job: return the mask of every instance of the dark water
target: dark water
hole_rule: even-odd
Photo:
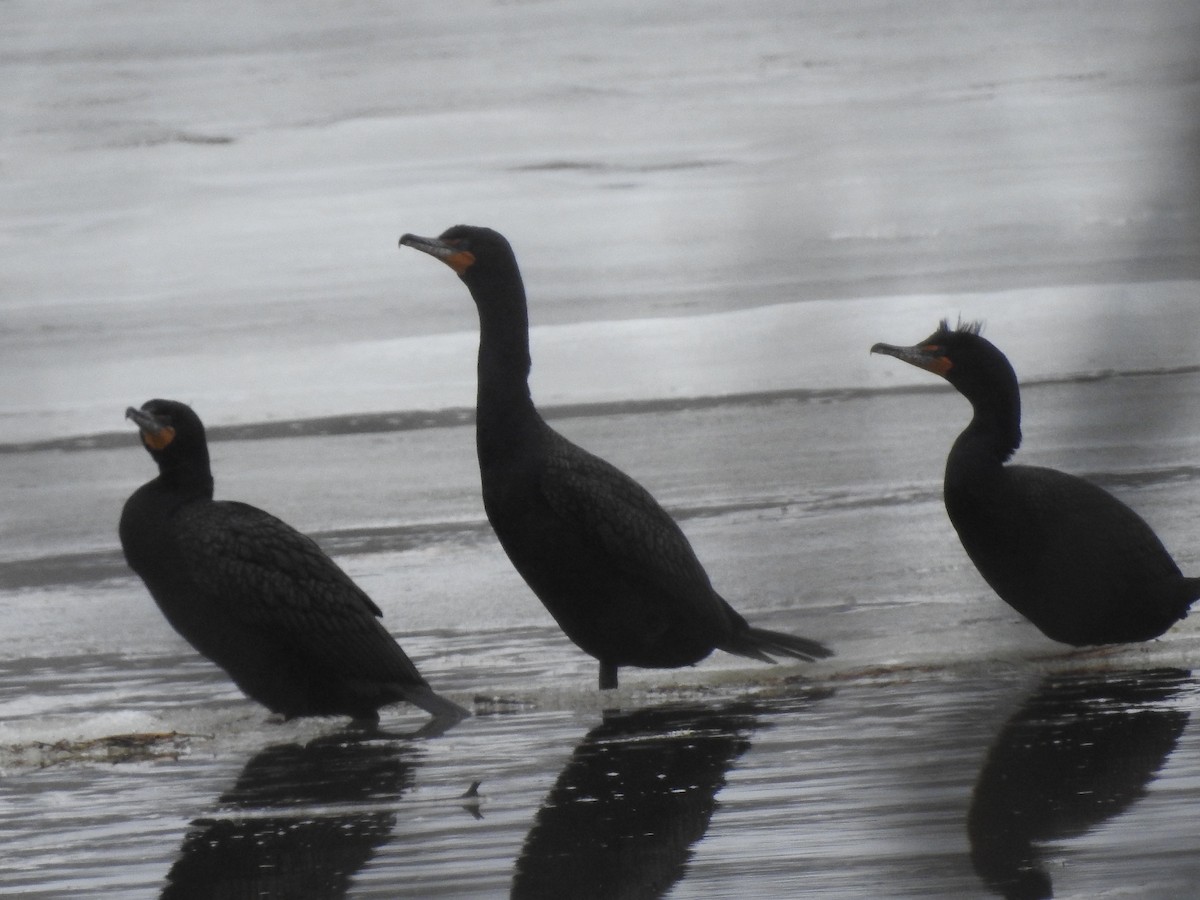
[[[76,751],[46,754],[39,766],[7,771],[5,782],[6,831],[12,853],[2,872],[5,891],[33,896],[406,896],[739,896],[1051,896],[1110,896],[1185,897],[1199,875],[1192,824],[1200,749],[1187,726],[1200,694],[1187,671],[1155,668],[1062,673],[1040,677],[976,667],[970,670],[858,672],[819,686],[790,684],[710,687],[686,697],[642,696],[626,711],[531,708],[487,711],[440,740],[420,742],[342,734],[262,736],[263,746],[219,747],[206,738],[163,739],[147,753],[120,747],[85,763]],[[480,780],[482,803],[460,795]]]
[[[1190,620],[1156,643],[1097,654],[1070,653],[1042,638],[987,592],[955,544],[939,500],[940,458],[957,428],[953,420],[930,426],[930,410],[962,402],[945,390],[764,397],[558,417],[557,426],[639,474],[680,518],[718,585],[751,621],[826,639],[840,655],[819,665],[762,666],[719,655],[690,670],[628,673],[613,699],[596,694],[594,663],[570,646],[512,573],[481,518],[468,424],[216,442],[218,495],[246,495],[310,528],[385,608],[385,618],[432,684],[477,714],[438,739],[411,739],[423,717],[401,706],[383,720],[387,738],[345,733],[337,720],[275,723],[172,635],[111,544],[90,551],[50,528],[26,557],[0,565],[6,630],[0,676],[0,824],[12,848],[0,870],[0,890],[38,896],[292,896],[298,884],[315,896],[831,896],[1034,896],[1050,882],[1059,897],[1184,897],[1200,874],[1192,813],[1200,785],[1200,748],[1189,725],[1200,691],[1188,671],[1198,643]],[[1185,421],[1160,432],[1154,444],[1096,438],[1112,406],[1188,405],[1200,390],[1195,374],[1167,373],[1029,386],[1028,456],[1069,460],[1133,504],[1156,525],[1187,571],[1196,569],[1197,442]],[[9,454],[36,485],[46,470],[75,471],[79,526],[107,536],[125,488],[88,473],[117,465],[131,470],[130,487],[148,474],[139,448],[100,445],[90,449],[40,448]],[[353,451],[360,464],[329,487],[345,499],[332,519],[291,486],[321,484],[305,474]],[[377,489],[405,458],[410,477]],[[483,802],[460,797],[478,780]]]

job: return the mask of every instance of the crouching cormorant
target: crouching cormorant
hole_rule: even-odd
[[[159,476],[136,490],[125,504],[118,529],[126,560],[143,581],[170,624],[199,652],[225,670],[246,695],[287,718],[312,715],[348,715],[357,720],[377,721],[379,707],[405,699],[450,725],[470,713],[434,692],[380,621],[381,609],[309,538],[268,513],[245,503],[213,500],[213,479],[203,424],[190,406],[157,398],[125,413],[139,428],[142,441],[159,468]]]
[[[931,336],[911,348],[875,343],[870,352],[890,355],[945,378],[972,403],[974,417],[952,446],[945,469],[944,500],[948,515],[969,557],[994,591],[1051,639],[1076,646],[1144,641],[1157,637],[1182,618],[1200,594],[1200,579],[1184,577],[1150,526],[1125,504],[1091,482],[1050,468],[1005,464],[1021,443],[1018,378],[1005,355],[981,335],[978,323],[961,324],[953,329],[945,319]]]

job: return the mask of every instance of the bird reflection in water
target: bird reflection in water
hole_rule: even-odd
[[[390,835],[395,822],[394,803],[413,783],[417,757],[411,746],[335,735],[305,744],[278,745],[263,750],[249,761],[234,786],[219,798],[219,805],[229,811],[224,817],[196,819],[167,878],[162,900],[222,897],[283,897],[334,898],[344,896],[352,879]]]
[[[694,843],[704,835],[716,807],[716,797],[733,762],[750,746],[749,734],[756,725],[756,710],[747,703],[719,709],[674,707],[610,713],[579,744],[538,813],[516,865],[511,896],[515,898],[573,897],[646,898],[663,896],[682,876]]]
[[[1053,897],[1052,883],[1035,844],[1080,836],[1122,813],[1142,797],[1178,741],[1188,719],[1189,712],[1164,705],[1190,682],[1191,674],[1179,669],[1048,677],[1006,724],[989,751],[974,790],[967,821],[973,868],[991,891],[1013,900]]]

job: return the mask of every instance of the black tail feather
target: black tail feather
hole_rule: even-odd
[[[404,699],[431,714],[435,719],[445,721],[451,724],[455,723],[471,716],[470,712],[452,701],[437,694],[429,686],[419,685],[403,685],[400,690]]]
[[[721,645],[721,649],[734,654],[770,663],[777,661],[773,657],[779,656],[808,661],[812,661],[833,656],[834,652],[821,643],[811,639],[754,627],[749,627],[737,635],[734,640],[727,644]]]

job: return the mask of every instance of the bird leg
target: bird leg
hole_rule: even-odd
[[[599,672],[599,690],[605,690],[616,689],[618,686],[618,666],[601,661]]]

